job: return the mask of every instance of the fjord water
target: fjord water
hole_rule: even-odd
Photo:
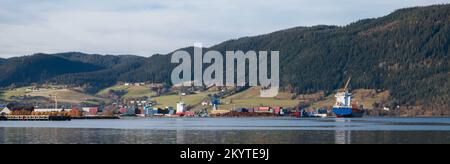
[[[288,144],[295,143],[299,144],[320,143],[341,143],[345,144],[356,143],[450,143],[450,118],[355,118],[351,119],[329,118],[312,119],[282,118],[130,118],[117,120],[74,120],[66,122],[27,122],[5,121],[0,122],[0,144],[21,143],[65,143],[72,144],[81,143],[106,144],[110,143],[131,144],[145,144],[158,143],[181,144],[202,143],[237,144]]]

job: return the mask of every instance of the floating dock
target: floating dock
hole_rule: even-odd
[[[70,121],[71,119],[71,117],[65,116],[58,116],[40,115],[6,115],[4,116],[0,116],[0,121]]]

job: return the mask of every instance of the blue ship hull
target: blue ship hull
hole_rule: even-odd
[[[357,109],[353,109],[349,107],[339,107],[341,108],[334,107],[333,110],[333,114],[334,112],[337,117],[363,117],[363,113],[365,113],[361,110]]]

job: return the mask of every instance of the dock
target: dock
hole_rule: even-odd
[[[65,116],[58,116],[40,115],[6,115],[4,116],[0,116],[0,121],[70,121],[71,119],[71,117]]]

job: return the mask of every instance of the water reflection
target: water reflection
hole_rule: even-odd
[[[0,128],[0,144],[18,143],[37,144],[103,144],[112,144],[116,143],[121,144],[322,144],[377,143],[388,143],[392,144],[403,143],[450,143],[450,132],[442,131],[352,131],[346,130],[344,125],[343,129],[332,131],[320,131],[316,130],[310,131],[286,131],[282,130],[278,131],[252,130],[208,130],[204,131],[190,130],[134,130],[112,129],[75,129],[53,128]]]
[[[180,128],[176,130],[176,143],[179,144],[183,144],[187,143],[185,141],[185,137],[186,133],[184,129]],[[183,120],[184,119],[176,119],[176,124],[179,125],[184,125]]]
[[[351,144],[351,129],[350,131],[351,125],[351,120],[349,119],[341,119],[337,118],[335,121],[339,124],[336,126],[335,135],[335,143],[338,144]]]
[[[145,119],[101,120],[85,120],[65,122],[0,122],[0,144],[5,143],[67,143],[71,144],[86,143],[106,144],[111,143],[130,144],[209,144],[325,144],[384,143],[450,143],[450,119],[446,118],[373,118],[351,119],[298,119],[254,118],[238,119],[234,118],[220,119],[186,119],[177,118],[173,119]]]

